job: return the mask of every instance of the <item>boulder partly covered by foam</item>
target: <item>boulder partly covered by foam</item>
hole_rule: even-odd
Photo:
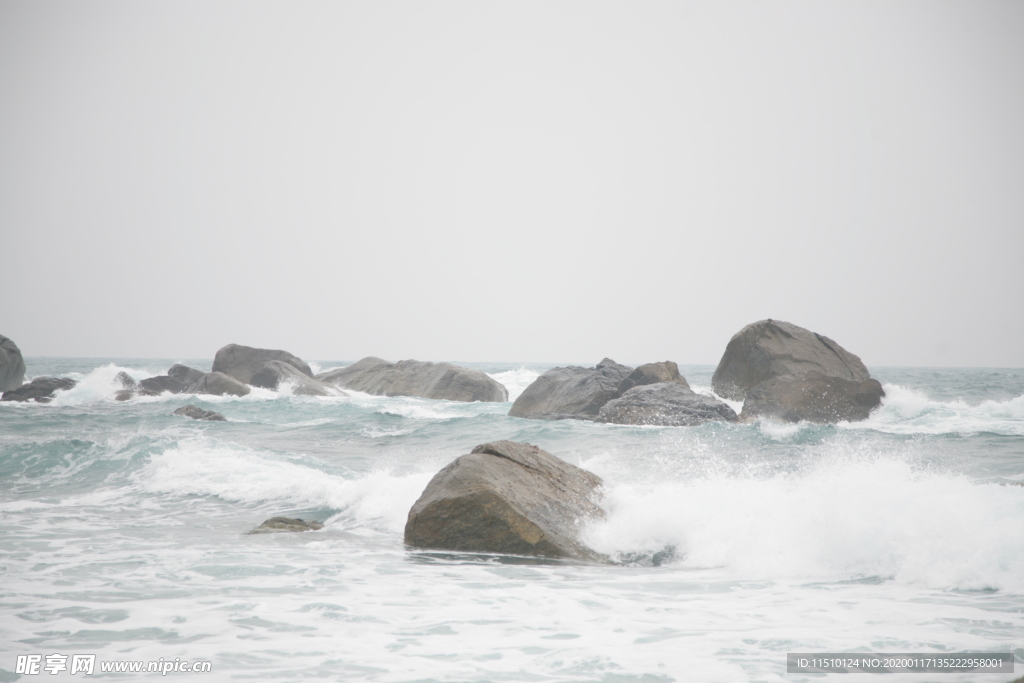
[[[77,386],[77,381],[69,378],[39,377],[12,390],[5,391],[0,397],[0,401],[17,401],[21,402],[32,401],[43,403],[47,403],[51,401],[58,391],[65,391]]]
[[[189,388],[189,386],[177,379],[168,375],[161,375],[144,379],[138,382],[137,389],[137,394],[145,396],[155,396],[164,393],[168,393],[177,394],[186,392]]]
[[[636,386],[628,390],[619,397],[611,400],[602,407],[595,420],[599,422],[630,425],[667,426],[693,426],[712,421],[737,421],[738,417],[733,409],[716,398],[695,393],[685,384],[677,382],[661,382]]]
[[[410,510],[405,530],[405,544],[419,548],[540,556],[602,562],[608,559],[581,543],[580,533],[586,521],[601,519],[605,515],[595,500],[601,479],[592,473],[569,464],[533,445],[508,441],[499,441],[478,446],[439,471]]]
[[[213,372],[221,372],[245,384],[251,384],[252,377],[263,368],[265,364],[271,361],[281,361],[290,365],[303,374],[309,377],[314,377],[308,363],[287,351],[256,348],[235,344],[230,344],[221,348],[216,354],[212,368]]]
[[[226,421],[226,418],[218,412],[206,410],[192,404],[180,407],[172,412],[175,415],[183,416],[198,420],[209,421]]]
[[[633,373],[634,369],[606,358],[593,368],[574,366],[553,368],[544,373],[525,389],[513,404],[509,416],[537,419],[578,419],[591,420],[597,417],[600,410],[616,393],[621,383]]]
[[[298,370],[293,366],[282,361],[269,361],[256,373],[251,378],[250,382],[252,386],[276,390],[283,384],[291,385],[293,395],[322,396],[346,396],[347,394],[331,385],[308,376]]]
[[[471,402],[503,402],[508,400],[507,388],[485,373],[444,362],[439,363],[405,360],[394,363],[375,357],[367,357],[349,366],[317,375],[316,379],[342,388],[376,395],[393,396],[411,396],[432,399]]]
[[[868,370],[858,357],[827,337],[786,322],[767,319],[746,326],[731,338],[712,378],[712,389],[720,396],[734,400],[743,400],[749,390],[765,381],[778,377],[813,373],[859,382],[871,379]]]
[[[248,395],[251,391],[249,386],[234,378],[220,371],[214,371],[203,375],[188,388],[189,393],[197,394],[243,396]]]
[[[19,348],[14,341],[0,334],[0,392],[16,389],[23,384],[26,370],[22,354]]]
[[[805,373],[800,375],[775,377],[759,384],[748,391],[740,417],[745,421],[763,417],[789,422],[804,421],[823,424],[832,424],[843,421],[859,421],[867,419],[871,411],[879,406],[885,394],[880,382],[873,379],[858,381],[823,375],[819,373]]]

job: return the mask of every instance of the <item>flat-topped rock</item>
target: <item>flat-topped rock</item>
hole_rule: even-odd
[[[315,378],[345,389],[383,396],[412,396],[431,399],[472,402],[507,402],[508,395],[505,387],[485,373],[448,363],[439,363],[405,360],[394,363],[375,357],[367,357],[350,366],[320,374]]]
[[[777,377],[761,383],[748,391],[740,416],[744,421],[764,417],[789,422],[805,421],[823,424],[832,424],[842,421],[858,421],[867,419],[871,411],[879,406],[885,393],[880,383],[873,379],[858,381],[826,376],[819,373],[808,373],[803,375]]]
[[[619,385],[635,370],[606,358],[594,368],[585,368],[577,366],[559,367],[547,371],[524,390],[514,403],[509,413],[510,416],[538,419],[595,419],[603,405],[616,394]]]
[[[322,396],[346,396],[345,392],[329,384],[310,377],[304,374],[291,365],[282,361],[268,361],[262,369],[253,375],[250,381],[252,386],[276,390],[283,384],[291,385],[293,395]]]
[[[500,441],[478,446],[439,471],[410,510],[405,530],[405,543],[413,547],[462,551],[529,555],[603,562],[609,560],[581,543],[579,534],[586,521],[604,518],[604,513],[595,500],[602,479],[591,473],[567,463],[533,445],[508,441]]]
[[[189,387],[179,380],[167,375],[161,375],[144,379],[138,382],[137,393],[144,396],[155,396],[166,392],[167,393],[177,394],[185,392]]]
[[[205,410],[194,405],[190,404],[173,410],[173,414],[187,417],[198,420],[213,421],[226,421],[226,418],[218,412]]]
[[[814,372],[824,375],[859,382],[871,379],[868,370],[857,356],[847,351],[832,339],[786,322],[769,319],[749,324],[732,337],[713,376],[712,385],[715,394],[734,400],[743,400],[750,389],[763,382],[776,377]]]
[[[281,361],[287,363],[309,377],[313,376],[311,369],[303,360],[286,351],[256,348],[235,344],[229,344],[218,350],[214,360],[212,371],[226,374],[245,384],[249,384],[253,375],[260,371],[267,362],[274,361]]]
[[[675,382],[659,382],[635,387],[625,392],[621,397],[611,400],[602,407],[595,421],[616,424],[662,426],[694,426],[710,421],[727,421],[734,422],[739,419],[733,409],[718,399],[693,392],[687,385]]]
[[[24,383],[25,371],[25,365],[21,351],[14,341],[0,334],[0,392],[16,389]]]
[[[203,374],[201,378],[188,388],[189,393],[213,395],[224,395],[243,396],[248,395],[251,391],[250,387],[236,379],[218,371]]]
[[[77,381],[69,378],[39,377],[26,384],[23,384],[17,388],[3,392],[0,396],[0,401],[33,401],[41,403],[49,403],[57,392],[71,389],[77,385]]]
[[[265,521],[258,527],[249,532],[249,535],[270,533],[299,532],[318,530],[323,528],[323,524],[315,521],[306,521],[299,518],[274,517]]]

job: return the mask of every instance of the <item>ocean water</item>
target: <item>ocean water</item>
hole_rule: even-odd
[[[868,422],[838,426],[710,423],[699,427],[649,428],[509,418],[509,404],[469,404],[354,394],[349,398],[315,398],[257,389],[245,398],[168,395],[116,403],[112,378],[122,369],[137,379],[163,373],[175,361],[208,371],[211,360],[29,358],[28,377],[55,373],[81,382],[48,405],[0,403],[0,681],[15,680],[18,655],[95,654],[99,661],[210,661],[212,673],[190,675],[205,680],[438,682],[561,681],[610,683],[816,681],[823,675],[786,674],[786,652],[1015,652],[1016,674],[888,674],[884,681],[1008,681],[1024,673],[1024,381],[1022,369],[873,368],[888,396]],[[586,528],[586,541],[621,561],[614,566],[406,549],[401,537],[408,510],[437,469],[481,443],[501,439],[524,440],[602,476],[606,520]],[[506,384],[513,399],[549,365],[469,364]],[[245,535],[276,514],[323,521],[323,530],[299,534]],[[224,413],[226,423],[200,422],[169,414],[187,402]],[[681,367],[695,390],[709,392],[712,366]],[[65,671],[22,676],[22,680],[82,680]],[[121,680],[151,680],[159,673],[119,674]],[[840,681],[867,680],[869,674],[847,674]],[[346,364],[321,361],[318,371]]]

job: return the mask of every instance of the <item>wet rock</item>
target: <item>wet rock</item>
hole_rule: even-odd
[[[686,385],[675,382],[660,382],[660,383],[637,386],[624,393],[621,397],[611,400],[602,407],[595,421],[616,424],[663,426],[694,426],[710,421],[737,421],[738,417],[732,408],[715,398],[695,393]]]
[[[25,375],[25,366],[22,353],[14,341],[0,334],[0,392],[16,389],[23,384]]]
[[[448,363],[437,363],[405,360],[394,363],[375,357],[367,357],[350,366],[318,375],[317,379],[345,389],[386,396],[412,396],[431,399],[470,402],[505,402],[508,398],[506,387],[484,373]]]
[[[125,372],[122,371],[117,373],[113,379],[112,383],[116,386],[122,389],[136,389],[138,384],[132,377]]]
[[[216,421],[226,421],[226,418],[218,412],[205,410],[194,405],[190,404],[174,410],[172,414],[184,416],[197,420]]]
[[[177,379],[166,375],[147,378],[138,382],[137,394],[145,396],[155,396],[166,392],[174,394],[184,393],[189,387]]]
[[[741,419],[748,420],[764,417],[790,422],[806,421],[823,424],[831,424],[842,421],[858,421],[867,419],[871,411],[879,406],[885,394],[879,382],[873,379],[858,381],[826,376],[819,373],[808,373],[803,375],[777,377],[761,383],[748,391],[741,414]]]
[[[712,385],[714,392],[720,396],[735,400],[743,400],[751,388],[775,377],[813,373],[859,382],[871,379],[868,370],[857,356],[845,350],[833,340],[787,322],[768,319],[748,325],[732,337],[713,376]]]
[[[633,368],[621,365],[607,358],[593,368],[574,366],[554,368],[546,372],[525,389],[512,406],[509,415],[534,419],[584,419],[591,420],[597,416],[602,406],[615,395],[620,384],[633,372]]]
[[[206,373],[196,369],[180,364],[174,364],[168,370],[167,375],[181,382],[187,387],[192,385],[199,381]]]
[[[39,377],[26,384],[22,384],[19,388],[6,391],[0,397],[0,401],[35,401],[41,403],[49,403],[57,392],[70,389],[77,385],[77,381],[69,378]]]
[[[245,384],[250,384],[252,376],[261,370],[265,364],[271,361],[281,361],[291,365],[309,378],[313,376],[311,369],[303,360],[286,351],[256,348],[234,344],[230,344],[219,349],[214,360],[212,371],[221,372]]]
[[[270,361],[265,364],[261,370],[252,376],[250,383],[253,386],[277,390],[282,383],[291,384],[293,395],[324,396],[346,396],[345,392],[331,385],[305,375],[289,364],[282,361]]]
[[[199,380],[188,388],[188,392],[197,394],[247,396],[251,391],[250,387],[236,379],[218,371],[203,374]]]
[[[296,518],[278,517],[274,517],[265,521],[258,527],[249,532],[250,535],[255,534],[259,534],[289,532],[300,532],[323,529],[323,524],[315,521],[306,521]]]
[[[439,471],[410,510],[405,530],[405,543],[414,547],[463,551],[529,555],[603,562],[609,559],[584,546],[578,537],[585,521],[602,518],[604,513],[594,500],[602,480],[592,473],[567,463],[533,445],[508,441],[501,441],[478,446]]]
[[[640,366],[635,369],[619,384],[612,398],[618,398],[634,387],[666,382],[679,384],[689,389],[687,381],[679,372],[677,364],[671,361],[648,363]]]
[[[116,391],[114,397],[116,401],[125,401],[130,400],[135,397],[136,393],[136,389],[121,389]]]

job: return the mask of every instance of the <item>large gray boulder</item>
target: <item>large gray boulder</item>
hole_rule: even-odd
[[[712,388],[717,395],[734,400],[743,400],[751,388],[772,378],[814,372],[824,375],[859,382],[871,379],[868,370],[857,356],[845,350],[833,340],[787,322],[769,319],[749,324],[732,337],[712,378]]]
[[[70,389],[77,385],[77,381],[69,378],[40,377],[33,379],[30,383],[24,384],[17,388],[3,392],[0,396],[0,401],[17,401],[21,402],[32,401],[43,403],[49,403],[57,392]]]
[[[25,366],[22,353],[14,341],[0,334],[0,392],[18,388],[23,384],[25,375]]]
[[[607,358],[593,368],[585,368],[577,366],[559,367],[547,371],[524,390],[511,407],[510,416],[538,419],[562,419],[567,418],[591,420],[597,416],[602,406],[615,395],[620,384],[633,372],[633,368],[621,365]]]
[[[634,387],[667,382],[679,384],[689,389],[687,381],[679,372],[677,364],[671,361],[663,362],[649,363],[639,366],[620,382],[612,398],[618,398]]]
[[[155,396],[167,392],[174,394],[184,393],[189,387],[177,379],[166,375],[161,375],[144,379],[138,382],[138,394],[144,396]]]
[[[317,375],[317,379],[342,388],[376,395],[395,396],[412,396],[431,399],[471,402],[503,402],[509,399],[506,388],[487,374],[448,363],[437,363],[405,360],[394,363],[375,357],[367,357],[350,366]]]
[[[732,408],[715,398],[694,393],[687,385],[676,382],[662,382],[637,386],[625,392],[621,397],[611,400],[602,407],[595,421],[599,422],[632,425],[675,426],[694,426],[710,421],[737,421],[738,417]]]
[[[405,543],[414,547],[463,551],[545,556],[604,562],[606,558],[585,546],[579,539],[580,530],[587,521],[603,518],[604,513],[594,500],[602,481],[596,475],[567,463],[533,445],[508,441],[478,445],[470,454],[461,456],[437,473],[410,510],[405,530]]]
[[[253,375],[260,371],[267,362],[274,361],[280,361],[290,364],[302,373],[309,377],[314,377],[310,367],[301,359],[286,351],[255,348],[234,344],[230,344],[221,348],[216,354],[212,368],[213,372],[221,372],[248,385]]]
[[[867,419],[871,411],[879,406],[885,394],[880,383],[873,379],[856,381],[814,373],[806,373],[802,375],[776,377],[761,383],[748,391],[740,416],[744,421],[765,417],[790,422],[806,421],[823,424],[831,424],[842,421],[858,421]]]
[[[251,391],[250,387],[236,379],[218,370],[204,375],[188,388],[189,393],[213,395],[224,395],[243,396],[248,395]]]
[[[174,364],[167,370],[167,375],[181,382],[187,386],[191,386],[200,380],[206,373],[196,369],[180,364]]]
[[[334,386],[307,376],[291,365],[282,361],[270,361],[259,371],[252,376],[250,382],[251,386],[277,390],[282,383],[293,385],[292,393],[296,395],[319,396],[347,396],[347,394]]]

